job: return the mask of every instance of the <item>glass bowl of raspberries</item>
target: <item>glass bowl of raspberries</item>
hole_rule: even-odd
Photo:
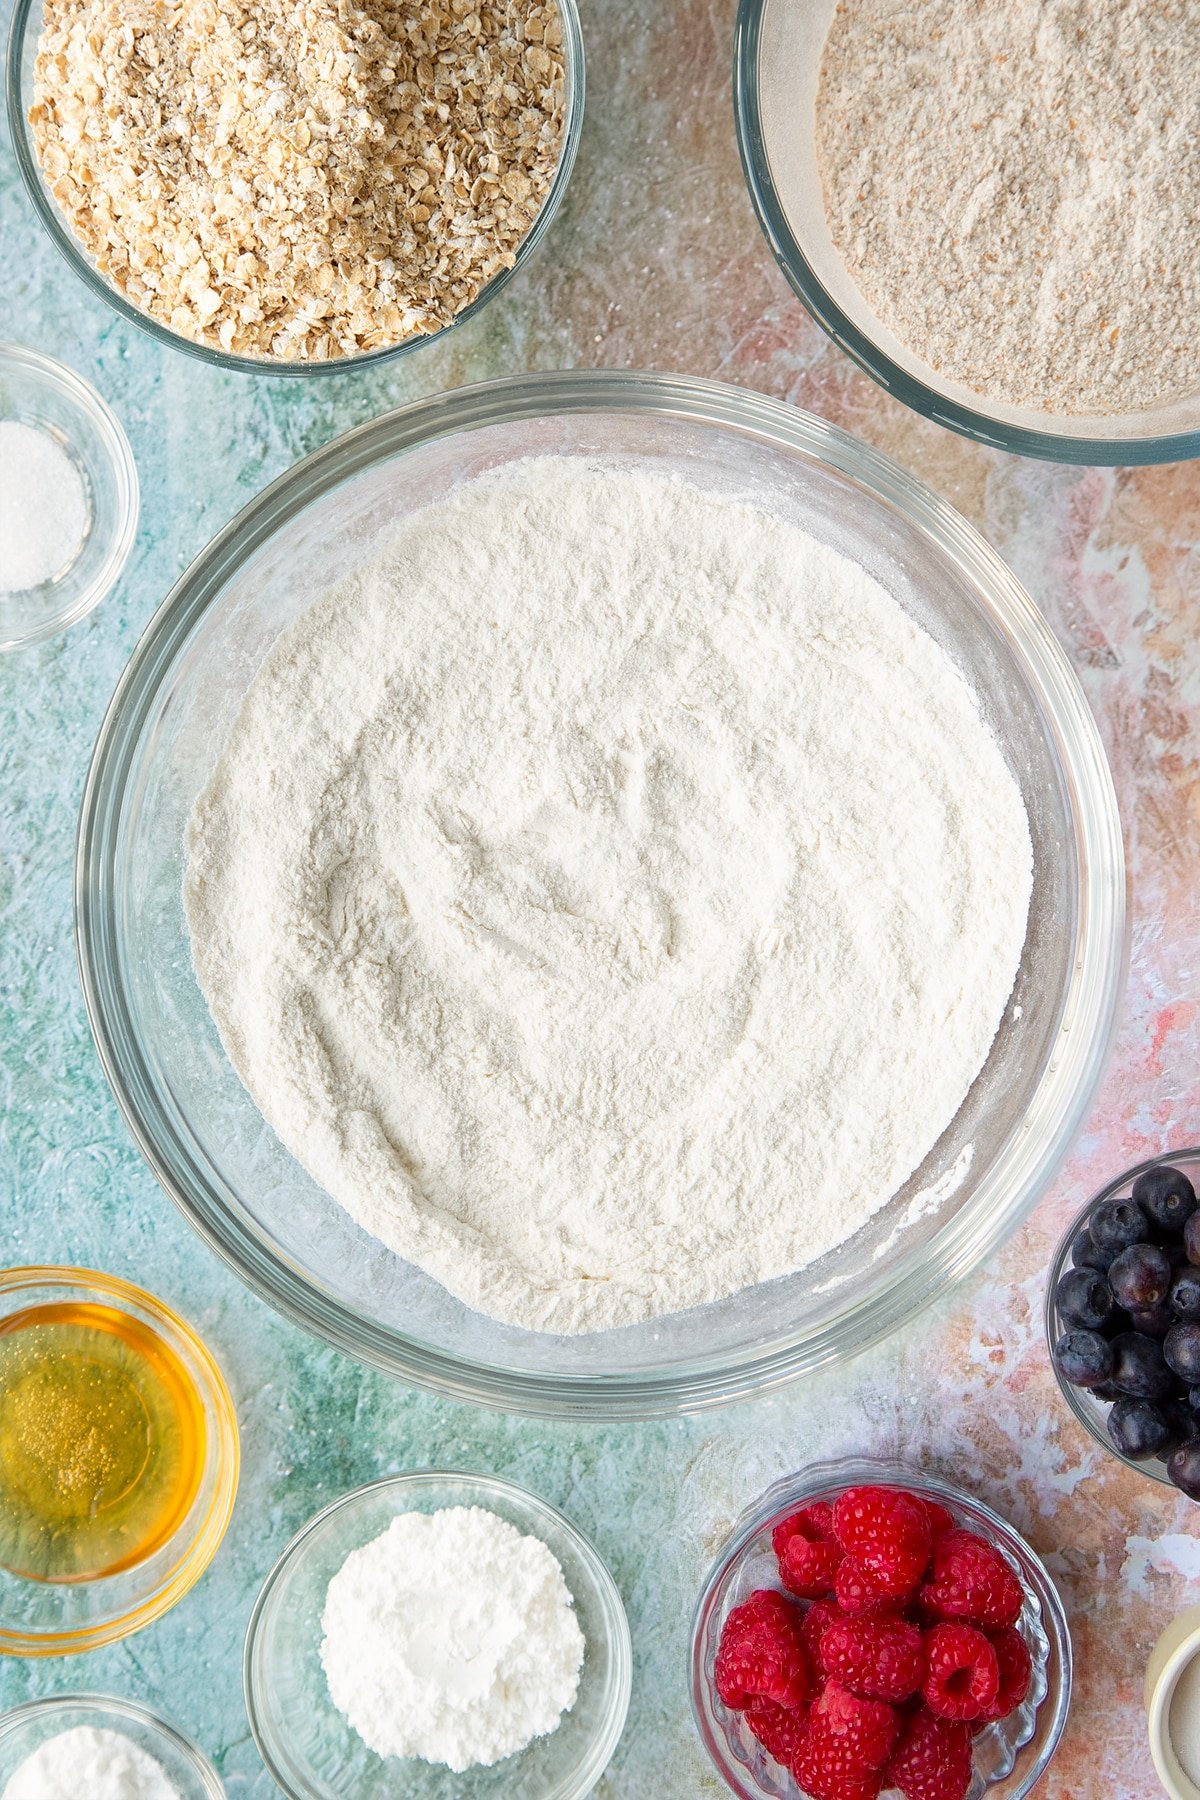
[[[1052,1263],[1046,1294],[1046,1325],[1052,1363],[1062,1391],[1074,1415],[1103,1447],[1131,1467],[1200,1501],[1200,1149],[1187,1149],[1151,1159],[1121,1174],[1092,1198],[1072,1222]]]
[[[729,1788],[743,1800],[981,1800],[1022,1800],[1044,1772],[1062,1735],[1071,1698],[1070,1636],[1059,1596],[1043,1565],[1016,1531],[981,1501],[905,1465],[856,1459],[821,1464],[775,1484],[739,1521],[706,1580],[697,1611],[692,1644],[692,1702],[700,1737]]]

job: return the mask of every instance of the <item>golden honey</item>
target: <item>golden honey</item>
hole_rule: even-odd
[[[203,1400],[182,1358],[151,1325],[113,1306],[86,1300],[36,1305],[0,1319],[0,1567],[40,1581],[75,1582],[112,1574],[147,1559],[174,1535],[196,1498],[205,1461],[206,1430]]]

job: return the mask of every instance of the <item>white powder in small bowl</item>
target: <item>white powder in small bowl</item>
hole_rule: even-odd
[[[81,475],[70,455],[48,432],[21,421],[0,420],[0,594],[24,592],[63,575],[77,556],[88,529],[88,503]]]
[[[146,1800],[183,1800],[179,1790],[157,1761],[124,1733],[92,1726],[76,1726],[45,1740],[21,1763],[6,1784],[0,1800]]]
[[[561,1567],[547,1545],[482,1507],[449,1507],[430,1513],[399,1514],[382,1534],[350,1554],[329,1584],[322,1620],[321,1658],[333,1702],[365,1743],[380,1756],[418,1757],[458,1772],[499,1761],[554,1730],[576,1699],[586,1644]]]

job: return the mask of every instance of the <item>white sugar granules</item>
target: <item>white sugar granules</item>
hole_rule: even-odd
[[[120,1731],[79,1725],[43,1741],[17,1768],[4,1787],[2,1800],[95,1800],[182,1800],[181,1794],[157,1760]]]
[[[936,371],[998,401],[1077,415],[1130,411],[1177,399],[1200,388],[1200,258],[1195,250],[1200,197],[1200,4],[1195,0],[922,0],[843,0],[835,10],[823,54],[817,104],[817,147],[830,229],[848,270],[881,321]],[[780,67],[771,80],[801,79]]]
[[[457,1772],[502,1760],[555,1729],[576,1700],[586,1645],[560,1565],[548,1546],[484,1508],[450,1507],[431,1513],[399,1514],[381,1535],[350,1554],[330,1583],[322,1618],[321,1658],[333,1702],[370,1748],[380,1756],[419,1757]]]
[[[857,1231],[921,1162],[957,1111],[995,1036],[1022,952],[1031,877],[1031,846],[1020,793],[970,691],[945,654],[864,570],[777,517],[652,470],[565,459],[536,460],[460,487],[406,523],[383,559],[313,605],[267,654],[189,827],[185,898],[197,974],[234,1065],[283,1142],[358,1222],[473,1307],[521,1326],[571,1333],[625,1324],[719,1298],[807,1264]]]
[[[88,503],[81,475],[66,449],[45,431],[22,421],[0,420],[0,594],[26,591],[63,574],[78,553],[88,527]]]

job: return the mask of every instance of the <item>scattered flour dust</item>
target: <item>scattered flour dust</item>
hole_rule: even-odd
[[[647,467],[565,457],[535,459],[464,484],[406,522],[382,560],[313,604],[267,654],[189,826],[185,895],[196,973],[236,1069],[285,1145],[360,1224],[475,1308],[520,1326],[569,1334],[623,1325],[711,1301],[806,1265],[856,1232],[920,1163],[953,1118],[987,1055],[1020,964],[1031,884],[1031,845],[1021,794],[969,688],[945,654],[863,569],[769,512]]]
[[[321,1658],[333,1702],[366,1744],[380,1756],[419,1757],[458,1772],[499,1761],[555,1729],[575,1702],[586,1645],[560,1565],[547,1545],[482,1507],[448,1507],[431,1513],[400,1513],[380,1536],[350,1554],[329,1584],[322,1620]]]
[[[156,1759],[121,1731],[89,1726],[76,1726],[47,1739],[31,1752],[9,1778],[0,1800],[94,1800],[183,1800],[179,1790]]]
[[[840,0],[824,47],[817,103],[817,149],[830,231],[853,279],[884,324],[942,374],[1007,403],[1080,415],[1136,410],[1183,397],[1200,387],[1200,260],[1195,249],[1200,209],[1200,4],[1195,0],[886,0]]]

